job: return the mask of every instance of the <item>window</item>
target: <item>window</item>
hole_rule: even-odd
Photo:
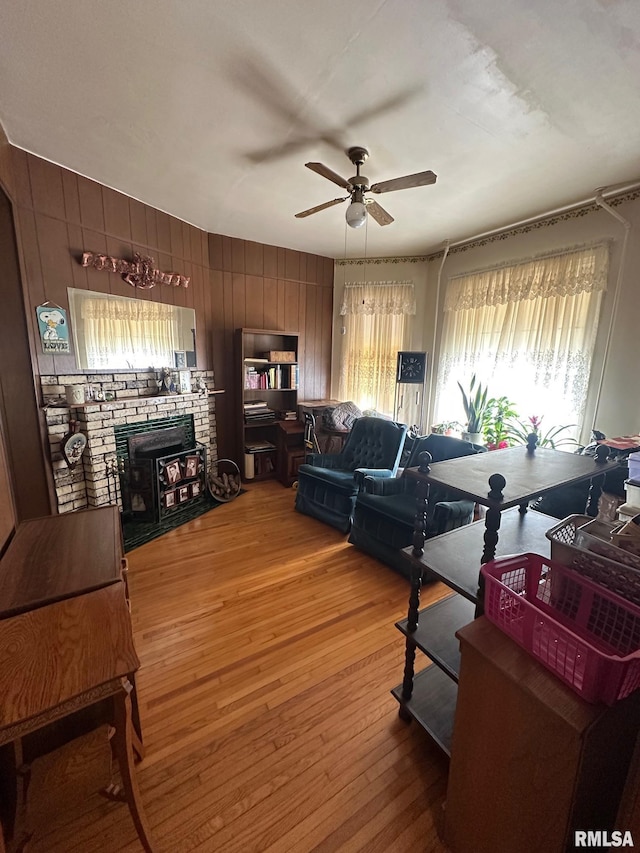
[[[444,323],[438,377],[436,420],[450,420],[461,417],[461,401],[457,381],[466,387],[473,373],[489,388],[489,396],[508,396],[523,419],[531,415],[544,416],[546,427],[562,424],[581,424],[586,400],[602,292],[606,289],[608,266],[608,244],[569,250],[449,279],[444,306]]]
[[[345,331],[341,364],[339,392],[340,399],[353,401],[363,410],[371,409],[392,416],[394,412],[395,384],[397,353],[406,348],[407,318],[415,313],[415,298],[413,282],[346,283],[340,313],[345,319]]]

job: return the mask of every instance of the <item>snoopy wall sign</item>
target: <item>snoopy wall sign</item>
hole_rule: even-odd
[[[70,354],[69,329],[66,310],[49,301],[36,307],[37,320],[44,353],[53,354]]]

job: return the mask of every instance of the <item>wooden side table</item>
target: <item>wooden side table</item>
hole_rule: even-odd
[[[25,737],[84,708],[107,705],[114,732],[111,745],[120,767],[124,792],[114,797],[127,802],[143,848],[153,853],[151,836],[141,803],[134,771],[133,750],[142,758],[144,750],[132,724],[132,678],[140,664],[134,648],[122,554],[119,514],[117,507],[109,507],[30,520],[21,524],[0,563],[0,683],[3,687],[3,700],[0,706],[0,745],[12,743],[18,755]],[[19,840],[14,827],[10,827],[15,843]]]
[[[277,457],[277,477],[284,486],[290,487],[297,478],[298,469],[300,465],[304,463],[305,456],[304,439],[304,426],[299,420],[293,421],[278,421],[276,437]]]

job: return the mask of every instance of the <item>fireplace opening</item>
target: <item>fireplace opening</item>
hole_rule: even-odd
[[[121,471],[121,488],[124,517],[130,521],[162,524],[170,516],[191,510],[195,504],[206,500],[206,447],[193,439],[193,419],[187,419],[185,423],[169,425],[155,423],[152,428],[140,431],[141,425],[136,425],[136,430],[127,430],[127,436],[121,436],[122,458]]]
[[[134,462],[143,459],[154,459],[188,449],[188,444],[185,426],[175,426],[134,435],[128,438],[129,459]]]

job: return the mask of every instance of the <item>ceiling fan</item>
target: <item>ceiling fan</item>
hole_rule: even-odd
[[[296,214],[296,218],[303,218],[349,199],[352,199],[346,213],[347,224],[354,228],[358,228],[365,224],[368,212],[381,227],[394,221],[393,217],[374,200],[365,197],[365,193],[370,192],[378,194],[402,189],[434,184],[438,177],[430,170],[369,185],[369,178],[360,174],[360,168],[369,156],[367,149],[357,146],[348,149],[347,155],[356,168],[356,175],[347,180],[323,164],[316,162],[305,163],[306,167],[331,181],[349,192],[348,196],[335,199]]]

